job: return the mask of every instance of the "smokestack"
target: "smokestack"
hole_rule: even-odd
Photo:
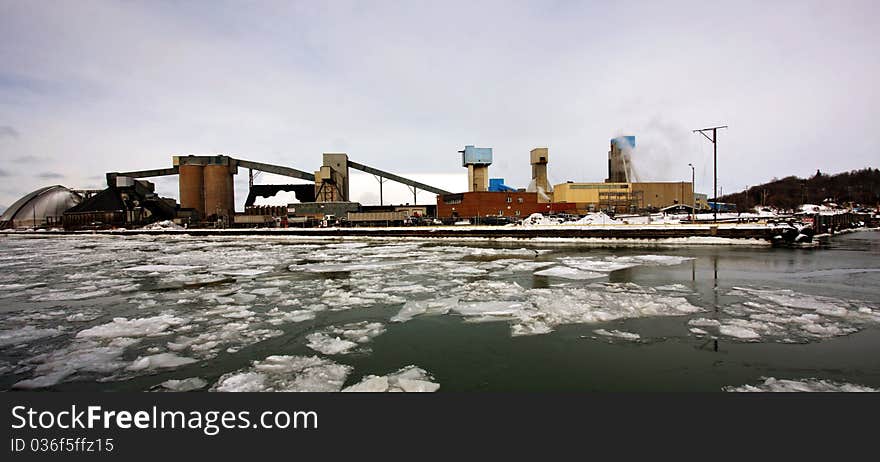
[[[608,157],[608,177],[605,183],[627,183],[635,180],[634,169],[633,171],[631,155],[635,147],[635,136],[622,136],[610,140],[610,149]]]

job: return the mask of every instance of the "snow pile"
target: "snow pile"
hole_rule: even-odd
[[[863,326],[880,324],[880,309],[877,305],[822,296],[816,296],[800,293],[787,289],[761,289],[736,287],[727,294],[742,297],[745,301],[722,308],[722,316],[717,319],[696,318],[688,322],[690,326],[701,328],[697,334],[714,330],[720,335],[745,341],[769,341],[785,343],[801,343],[848,335],[859,331]]]
[[[590,213],[576,221],[572,222],[572,224],[581,225],[600,225],[623,224],[623,222],[615,219],[603,212],[597,212],[595,213]]]
[[[565,220],[558,218],[552,218],[546,217],[540,213],[534,213],[522,220],[522,225],[527,227],[534,226],[538,226],[557,225],[561,224],[565,222]]]
[[[165,220],[146,225],[141,229],[148,230],[181,230],[186,228],[176,224],[170,220]]]
[[[373,338],[385,332],[385,328],[383,323],[362,321],[363,322],[351,323],[337,327],[331,326],[325,330],[310,334],[305,338],[310,342],[306,345],[312,349],[327,355],[344,354],[349,353],[356,348],[359,344],[363,344],[368,342]]]
[[[723,390],[729,392],[880,392],[880,389],[877,389],[865,386],[812,378],[796,380],[790,380],[762,377],[763,383],[756,385],[743,385],[738,387],[730,386],[724,387]]]
[[[441,386],[437,383],[433,382],[431,375],[424,370],[412,365],[403,368],[394,373],[383,376],[370,375],[365,377],[357,384],[344,388],[343,392],[436,392]]]
[[[255,392],[276,391],[299,392],[329,392],[340,391],[352,367],[314,356],[310,357],[298,356],[270,356],[261,361],[253,361],[251,369],[222,375],[210,391],[231,392]]]

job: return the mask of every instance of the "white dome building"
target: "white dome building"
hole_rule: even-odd
[[[36,190],[26,195],[7,208],[0,218],[0,228],[26,228],[44,226],[61,226],[63,213],[68,209],[80,203],[83,199],[80,195],[61,185],[53,185]]]

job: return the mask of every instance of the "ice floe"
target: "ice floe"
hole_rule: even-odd
[[[367,343],[373,338],[385,332],[385,328],[383,323],[362,321],[363,322],[352,323],[339,326],[331,326],[321,331],[309,334],[306,338],[308,342],[307,346],[314,350],[328,355],[343,354],[350,353],[361,344]]]
[[[588,271],[584,271],[573,268],[562,266],[555,266],[550,268],[538,271],[534,273],[537,276],[555,277],[576,280],[581,280],[596,279],[606,277],[607,273]]]
[[[341,390],[346,378],[352,370],[351,366],[338,364],[330,360],[313,356],[309,357],[299,356],[270,356],[262,360],[253,362],[250,369],[231,373],[223,375],[211,389],[212,391],[229,392],[254,392],[275,391],[298,392],[331,392]]]
[[[754,342],[765,341],[787,343],[802,343],[847,335],[860,331],[864,326],[880,324],[880,315],[875,304],[796,292],[789,289],[776,289],[735,287],[726,294],[744,300],[723,307],[716,319],[697,318],[689,321],[689,325],[736,340]]]
[[[613,330],[609,331],[604,329],[593,330],[593,332],[599,335],[610,337],[618,338],[631,341],[637,341],[641,339],[640,335],[636,333],[629,332],[617,330]]]
[[[205,380],[199,377],[191,377],[193,378],[179,379],[173,379],[162,382],[160,385],[164,389],[177,392],[184,392],[197,390],[205,388],[208,384]]]
[[[77,333],[76,338],[88,338],[101,337],[105,338],[165,335],[170,327],[183,324],[185,320],[169,314],[164,314],[152,317],[133,319],[130,320],[123,317],[114,318],[112,322],[83,330]]]
[[[761,377],[764,381],[757,385],[728,386],[723,388],[724,391],[731,392],[880,392],[880,389],[873,388],[866,386],[813,378],[792,380]]]
[[[38,328],[31,326],[24,326],[17,329],[0,331],[0,347],[11,345],[17,345],[26,344],[35,340],[56,336],[63,333],[62,328]]]
[[[149,369],[168,368],[173,368],[197,362],[195,359],[179,356],[172,353],[160,353],[158,354],[138,358],[129,365],[126,369],[130,371],[137,371]]]
[[[440,384],[433,382],[433,377],[424,370],[412,365],[403,368],[394,373],[383,376],[370,375],[365,377],[359,382],[343,389],[342,392],[435,392],[440,388]]]

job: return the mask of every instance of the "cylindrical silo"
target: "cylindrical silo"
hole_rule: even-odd
[[[179,166],[179,178],[180,204],[181,208],[191,208],[197,210],[202,218],[206,217],[204,190],[204,167],[201,165],[190,165],[184,164]]]
[[[234,214],[234,197],[232,173],[228,165],[214,165],[208,164],[204,168],[205,211],[208,216],[215,215],[230,217]]]

